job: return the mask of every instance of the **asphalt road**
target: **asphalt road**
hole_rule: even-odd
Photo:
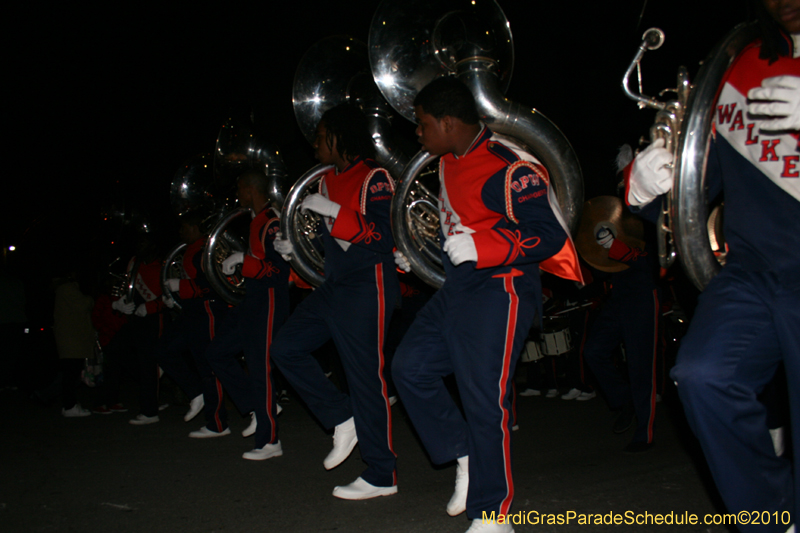
[[[279,419],[284,456],[261,462],[244,461],[240,455],[252,447],[252,440],[239,436],[247,421],[233,413],[232,436],[196,441],[187,434],[202,425],[200,417],[187,424],[182,419],[185,409],[168,389],[161,397],[172,405],[161,413],[160,423],[138,427],[127,424],[133,413],[64,419],[56,402],[46,406],[33,403],[20,391],[0,391],[3,434],[0,444],[0,530],[10,532],[325,532],[464,532],[470,524],[464,515],[451,519],[444,510],[453,489],[455,466],[433,467],[419,443],[399,403],[393,409],[395,450],[398,456],[399,494],[360,502],[344,501],[331,497],[332,487],[353,481],[363,469],[358,449],[338,468],[326,472],[321,464],[333,441],[294,397]],[[621,452],[632,434],[616,435],[610,430],[614,417],[600,398],[584,402],[536,397],[518,398],[519,429],[513,436],[515,499],[513,510],[533,519],[537,513],[618,514],[694,513],[699,516],[722,511],[692,436],[688,433],[674,391],[668,391],[657,413],[656,446],[645,454],[631,455]],[[602,532],[606,531],[727,532],[726,526],[686,525],[580,525],[575,518],[565,525],[517,525],[516,532]],[[129,405],[135,406],[135,392],[130,386],[123,391]]]

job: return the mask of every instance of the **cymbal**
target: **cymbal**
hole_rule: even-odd
[[[608,258],[608,250],[597,243],[596,234],[600,227],[605,226],[610,228],[616,239],[621,239],[627,246],[644,249],[645,245],[644,236],[644,227],[641,219],[627,210],[619,198],[612,196],[599,196],[585,202],[575,241],[576,247],[582,258],[596,269],[607,272],[620,272],[630,267],[625,264]]]

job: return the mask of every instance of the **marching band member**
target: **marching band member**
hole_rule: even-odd
[[[154,349],[164,330],[163,304],[161,300],[162,292],[160,284],[161,259],[158,255],[156,242],[153,235],[146,233],[137,235],[136,254],[129,262],[127,269],[129,275],[135,275],[134,283],[135,290],[133,296],[134,301],[130,302],[124,297],[112,303],[112,308],[129,316],[129,320],[114,337],[114,349],[132,353],[138,368],[138,373],[140,404],[140,413],[128,422],[134,425],[145,425],[158,422],[158,399],[160,371],[154,355]],[[138,267],[134,274],[133,270],[138,261]],[[120,352],[117,357],[123,357]]]
[[[787,516],[793,520],[800,507],[798,484],[800,477],[800,439],[794,439],[794,477],[790,460],[776,456],[767,426],[767,410],[757,397],[783,360],[788,377],[793,435],[800,435],[800,325],[800,160],[798,141],[800,130],[800,8],[799,0],[755,0],[762,35],[746,47],[729,67],[719,88],[706,173],[710,199],[723,189],[725,196],[724,236],[729,249],[723,270],[705,287],[671,373],[676,384],[691,427],[700,441],[712,473],[729,512],[754,511],[774,517],[767,525],[739,525],[742,531],[787,531]],[[656,142],[638,155],[628,170],[627,201],[643,207],[672,186],[671,154]]]
[[[357,443],[368,468],[352,484],[335,487],[333,495],[338,498],[356,500],[396,494],[397,490],[390,407],[384,375],[384,337],[400,290],[392,255],[393,241],[390,226],[390,205],[394,188],[390,175],[371,159],[374,149],[365,118],[358,108],[344,104],[326,111],[317,128],[314,150],[320,163],[335,166],[321,178],[319,193],[307,196],[300,208],[321,214],[325,220],[321,227],[325,250],[325,281],[298,306],[273,342],[273,358],[282,372],[325,428],[335,428],[333,449],[323,461],[325,469],[333,469],[347,458]],[[332,338],[340,354],[350,392],[350,397],[337,389],[326,377],[311,352]],[[291,242],[277,238],[273,246],[282,254],[292,254]]]
[[[176,322],[159,341],[154,355],[161,367],[192,400],[184,420],[188,422],[204,409],[206,424],[203,428],[188,435],[193,438],[215,437],[229,434],[221,384],[214,374],[205,356],[205,350],[214,338],[216,330],[224,320],[227,306],[213,291],[209,285],[202,267],[202,258],[206,237],[200,229],[202,217],[198,212],[182,215],[179,233],[183,242],[187,244],[181,262],[182,278],[167,279],[170,291],[180,297],[182,311]],[[191,352],[194,363],[193,369],[182,354],[187,349]],[[170,308],[176,304],[171,296],[164,295],[163,302]]]
[[[402,401],[433,463],[441,464],[457,460],[456,488],[446,510],[453,517],[465,511],[472,522],[469,532],[510,532],[514,529],[502,519],[484,523],[484,511],[487,516],[508,515],[514,495],[511,464],[512,396],[513,370],[531,324],[540,319],[542,303],[539,267],[580,282],[578,259],[568,233],[555,213],[546,168],[514,146],[499,140],[480,120],[470,89],[454,77],[437,78],[418,93],[414,102],[419,140],[429,153],[440,156],[440,215],[446,282],[419,313],[398,349],[393,364],[393,377]],[[455,375],[466,418],[460,412],[441,379],[451,373]],[[408,271],[408,260],[397,251],[397,264]]]
[[[237,186],[239,205],[251,210],[253,217],[250,224],[248,254],[234,253],[223,262],[223,274],[233,274],[237,265],[241,264],[241,273],[246,279],[246,290],[243,302],[231,310],[217,337],[206,352],[206,357],[240,412],[251,413],[251,424],[242,433],[246,438],[255,434],[255,448],[242,455],[247,460],[264,460],[282,455],[281,443],[278,437],[276,418],[279,408],[272,378],[271,345],[275,335],[289,315],[289,265],[273,248],[272,243],[279,231],[279,213],[268,204],[269,190],[267,177],[262,170],[250,170],[239,176]],[[249,374],[245,373],[235,356],[243,350]]]
[[[610,275],[610,295],[601,305],[598,314],[589,330],[583,354],[611,409],[620,411],[613,427],[614,433],[625,433],[636,422],[634,437],[624,449],[628,454],[648,451],[653,446],[656,406],[656,362],[660,308],[658,288],[656,282],[658,267],[656,255],[649,245],[643,248],[631,247],[615,236],[613,227],[601,226],[595,236],[597,243],[607,249],[609,259],[625,264],[628,268]],[[616,366],[613,359],[614,350],[620,343],[624,343],[627,366],[627,380]]]

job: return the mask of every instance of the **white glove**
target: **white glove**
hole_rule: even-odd
[[[455,234],[446,238],[443,248],[443,252],[447,253],[452,263],[456,266],[466,261],[473,261],[477,262],[478,258],[477,250],[473,239],[471,235],[467,233]]]
[[[175,293],[179,292],[180,288],[180,279],[174,278],[172,278],[167,280],[167,284],[170,291],[174,293]]]
[[[175,305],[175,300],[172,298],[166,295],[162,295],[162,301],[168,308],[172,309]]]
[[[281,232],[277,232],[274,240],[273,241],[273,248],[282,256],[284,260],[289,261],[291,260],[291,257],[294,252],[293,247],[291,243],[288,239],[283,239],[283,236]]]
[[[610,249],[615,239],[615,238],[611,230],[607,227],[601,227],[596,234],[596,240],[599,245],[606,249]]]
[[[135,315],[139,317],[143,317],[147,315],[147,313],[146,304],[142,303],[144,304],[141,304],[136,308]]]
[[[665,149],[663,139],[658,139],[636,156],[634,160],[629,181],[628,203],[633,206],[641,206],[649,203],[654,199],[670,190],[673,183],[673,173],[671,165],[673,161],[673,154]]]
[[[394,256],[394,260],[397,266],[402,270],[407,273],[411,271],[411,266],[409,260],[400,250],[396,250],[393,252]]]
[[[325,216],[335,218],[337,217],[341,206],[318,193],[314,193],[306,197],[303,201],[300,207],[302,212],[310,210]]]
[[[793,130],[800,130],[800,77],[786,75],[767,78],[762,81],[761,87],[751,89],[748,93],[748,99],[759,101],[748,103],[748,113],[752,115],[759,115],[773,118],[759,123],[760,130],[772,131]]]
[[[124,297],[112,303],[112,308],[124,314],[128,315],[132,314],[136,306],[133,302],[127,302]]]
[[[244,263],[244,253],[240,252],[235,252],[227,258],[222,262],[222,270],[225,275],[230,275],[234,273],[237,265]]]

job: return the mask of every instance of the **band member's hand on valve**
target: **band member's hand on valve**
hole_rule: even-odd
[[[409,261],[405,255],[399,250],[394,250],[393,255],[394,253],[394,260],[397,266],[402,270],[407,273],[411,271],[411,266]]]
[[[751,89],[747,95],[751,101],[748,105],[748,113],[752,115],[773,117],[771,119],[760,123],[760,130],[769,131],[800,130],[800,77],[796,76],[785,75],[766,78],[762,81],[761,87]]]
[[[447,253],[452,263],[456,266],[467,261],[473,261],[477,262],[478,258],[477,250],[473,239],[471,235],[467,233],[455,234],[446,238],[443,248],[443,252]]]
[[[236,266],[244,262],[244,254],[241,252],[235,252],[227,258],[222,262],[222,270],[224,275],[230,275],[234,273]]]
[[[180,279],[175,278],[171,278],[167,280],[167,283],[168,287],[171,292],[175,293],[179,292],[180,288]]]
[[[126,301],[125,297],[124,297],[112,303],[112,308],[124,314],[129,315],[133,313],[136,307],[134,303]]]
[[[610,228],[606,227],[601,227],[596,234],[596,240],[599,245],[606,249],[610,249],[615,239],[615,238]]]
[[[162,301],[168,308],[172,309],[175,305],[175,300],[171,297],[166,295],[162,295]]]
[[[631,171],[629,183],[628,203],[633,206],[641,206],[649,203],[654,199],[670,190],[673,182],[673,173],[672,168],[673,154],[664,148],[665,140],[658,139],[635,157]]]
[[[284,260],[289,261],[291,260],[291,257],[294,251],[293,246],[289,240],[283,238],[282,232],[277,232],[273,244],[274,249],[282,256]]]
[[[321,215],[333,218],[337,217],[341,206],[337,203],[330,200],[321,194],[315,193],[306,197],[301,204],[301,211],[305,212],[309,210],[320,214]]]
[[[139,317],[143,317],[147,315],[148,313],[147,314],[146,304],[142,303],[144,304],[141,304],[136,308],[135,315]]]

